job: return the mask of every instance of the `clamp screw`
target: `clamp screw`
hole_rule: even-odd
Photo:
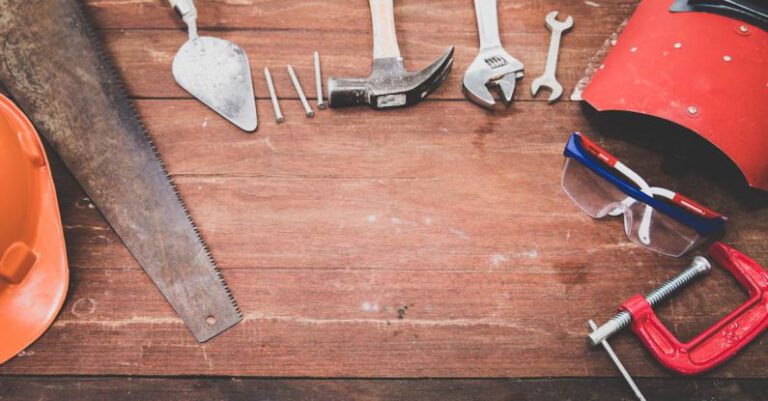
[[[697,107],[695,106],[689,106],[687,109],[688,114],[693,115],[699,114],[698,113],[699,111]]]
[[[652,308],[667,298],[676,291],[687,284],[694,279],[711,271],[711,265],[707,259],[698,255],[688,268],[648,294],[645,298]],[[621,311],[607,322],[588,335],[588,342],[591,347],[595,347],[611,336],[628,326],[632,319],[632,315],[626,311]]]
[[[738,28],[741,33],[747,33],[749,32],[749,28],[745,25],[742,25]]]

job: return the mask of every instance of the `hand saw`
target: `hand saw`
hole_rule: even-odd
[[[136,259],[148,274],[199,342],[206,341],[239,322],[242,317],[234,299],[201,237],[131,103],[120,79],[91,27],[79,0],[0,0],[0,38],[4,39],[0,51],[0,80],[8,93],[35,123],[40,133],[58,154]]]

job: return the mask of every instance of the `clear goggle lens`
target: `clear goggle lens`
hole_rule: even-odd
[[[577,161],[570,158],[566,158],[561,184],[567,195],[586,213],[593,218],[598,219],[608,216],[624,215],[625,232],[629,239],[638,244],[663,254],[677,257],[682,255],[695,246],[701,243],[705,239],[692,228],[683,224],[643,202],[630,197],[594,172]]]

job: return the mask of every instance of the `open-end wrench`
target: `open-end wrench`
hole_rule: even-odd
[[[488,87],[500,90],[503,101],[507,107],[511,104],[515,87],[516,79],[523,77],[524,65],[504,50],[501,44],[498,25],[497,0],[475,0],[474,4],[477,18],[480,47],[479,53],[464,75],[463,84],[464,93],[470,100],[481,106],[488,108],[494,108],[495,101]]]
[[[569,15],[565,21],[561,22],[557,20],[558,11],[552,11],[546,16],[545,21],[547,27],[551,32],[551,39],[547,57],[547,61],[544,73],[539,77],[533,80],[531,88],[532,94],[535,97],[537,93],[542,86],[549,88],[551,92],[548,101],[553,102],[561,96],[563,91],[562,85],[556,80],[556,73],[559,49],[562,34],[568,30],[573,26],[573,18]]]

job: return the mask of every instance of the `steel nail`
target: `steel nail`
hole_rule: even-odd
[[[298,94],[303,107],[305,111],[307,117],[310,118],[314,116],[314,112],[308,102],[298,79],[292,66],[288,64],[286,67],[295,88]]]
[[[320,61],[319,54],[316,50],[314,53],[314,70],[316,85],[317,105],[318,109],[325,109],[326,105],[323,98],[322,77],[320,66]]]
[[[268,67],[265,67],[264,70],[265,79],[268,87],[269,94],[271,99],[275,114],[275,118],[277,123],[281,123],[285,121],[285,119],[282,113],[279,105],[271,75]]]

